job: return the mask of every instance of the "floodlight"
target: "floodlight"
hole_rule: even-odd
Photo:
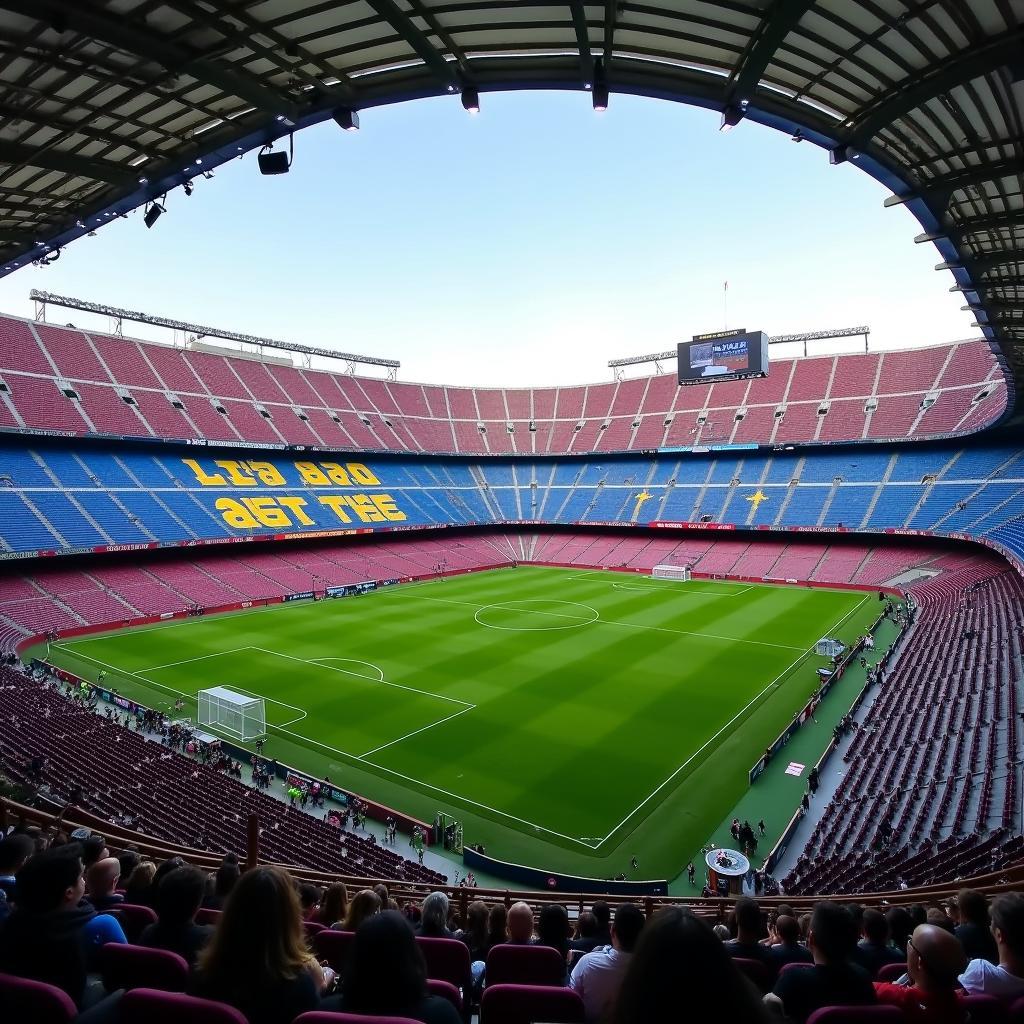
[[[593,109],[598,112],[603,112],[607,110],[609,103],[609,91],[602,58],[597,58],[594,63],[594,77],[592,89],[592,99]]]
[[[470,86],[463,86],[461,93],[461,101],[465,110],[471,114],[477,114],[480,110],[479,94],[477,88]]]
[[[264,147],[258,154],[257,159],[260,173],[264,175],[274,175],[287,173],[290,166],[288,155],[282,152],[275,152],[268,147]]]
[[[145,211],[144,216],[144,221],[145,225],[148,229],[152,228],[159,218],[165,211],[165,207],[154,201]]]
[[[354,110],[346,108],[340,108],[334,112],[333,120],[345,131],[358,131],[360,126],[358,112]]]
[[[850,154],[848,148],[844,145],[839,145],[829,150],[829,163],[834,166],[847,162]]]
[[[186,180],[183,185],[183,189],[186,196],[187,197],[191,196],[194,188],[192,180]]]
[[[723,109],[720,127],[720,131],[725,132],[729,131],[741,121],[744,115],[742,108],[730,104]]]

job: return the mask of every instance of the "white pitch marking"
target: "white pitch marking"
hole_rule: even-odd
[[[310,663],[317,664],[324,662],[333,661],[348,663],[360,664],[373,669],[378,673],[377,680],[383,682],[385,681],[385,675],[382,669],[376,664],[356,659],[352,659],[332,657],[324,657],[326,658],[309,659]],[[349,673],[358,676],[361,674],[355,673]],[[372,678],[369,676],[365,676],[367,679]]]
[[[499,602],[479,607],[474,616],[474,620],[482,626],[498,630],[530,632],[560,630],[581,627],[600,620],[600,613],[591,607],[580,603],[546,599]],[[535,628],[502,626],[481,621],[480,615],[492,609],[500,609],[574,620],[567,625],[545,626]],[[593,618],[526,608],[516,608],[515,605],[528,604],[540,603],[555,604],[587,609],[592,614]]]
[[[477,705],[473,705],[462,709],[446,717],[415,730],[363,753],[360,757],[364,758],[383,750],[413,736],[433,728],[475,709]]]
[[[220,652],[198,656],[156,666],[150,666],[140,669],[140,672],[152,672],[176,666],[236,653],[250,649],[247,647],[241,647]]]

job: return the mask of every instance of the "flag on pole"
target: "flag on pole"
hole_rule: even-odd
[[[728,288],[728,281],[725,281],[723,286],[723,290],[727,292]]]

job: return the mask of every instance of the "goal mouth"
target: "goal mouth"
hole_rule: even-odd
[[[218,686],[197,691],[198,725],[219,731],[243,742],[247,742],[261,738],[267,735],[265,704],[265,699],[234,690],[227,686]]]
[[[651,572],[651,578],[689,582],[691,578],[691,575],[689,566],[684,566],[663,564],[654,566]]]

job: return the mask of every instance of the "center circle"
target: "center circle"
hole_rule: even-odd
[[[474,616],[476,623],[490,628],[509,631],[544,631],[563,630],[581,627],[597,621],[601,614],[591,607],[580,603],[548,599],[530,599],[495,603],[479,608]]]

